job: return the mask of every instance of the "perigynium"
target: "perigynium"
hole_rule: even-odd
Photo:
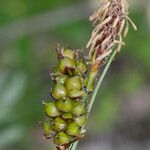
[[[113,59],[125,44],[123,41],[123,37],[126,37],[129,29],[129,21],[135,30],[137,30],[135,25],[128,16],[128,5],[126,0],[100,0],[100,6],[97,11],[95,11],[93,15],[90,16],[90,20],[93,24],[94,28],[89,41],[87,44],[86,48],[89,49],[89,53],[88,57],[90,62],[90,67],[87,66],[88,62],[84,58],[86,57],[82,51],[78,50],[73,50],[66,48],[61,47],[58,45],[56,49],[58,58],[58,64],[53,68],[53,72],[51,74],[51,78],[54,82],[54,86],[50,92],[53,98],[47,102],[43,102],[44,109],[47,119],[41,123],[43,127],[44,133],[44,137],[47,139],[53,139],[54,143],[56,146],[57,150],[76,150],[79,140],[84,136],[85,132],[85,127],[98,90],[107,72]],[[101,74],[102,75],[98,75],[99,70],[101,70],[103,64],[105,67]],[[98,77],[98,82],[95,87],[95,81],[97,75]]]

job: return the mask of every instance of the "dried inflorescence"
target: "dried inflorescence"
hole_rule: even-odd
[[[137,29],[135,25],[128,16],[128,5],[126,0],[101,0],[100,6],[102,6],[90,17],[90,21],[92,21],[95,28],[92,33],[91,38],[88,43],[86,48],[90,48],[89,56],[91,58],[95,57],[94,65],[98,66],[95,68],[97,69],[100,67],[99,66],[104,59],[112,53],[112,50],[115,46],[115,50],[118,52],[119,52],[123,44],[124,46],[125,44],[122,39],[122,36],[126,36],[128,32],[129,24],[128,26],[128,21],[130,21],[135,30]]]

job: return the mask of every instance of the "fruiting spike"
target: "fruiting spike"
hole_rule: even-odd
[[[49,91],[54,99],[53,103],[52,101],[47,103],[43,101],[42,103],[44,107],[45,112],[48,117],[48,121],[43,123],[43,128],[45,137],[48,138],[52,137],[56,146],[58,150],[67,150],[72,143],[78,140],[82,137],[83,137],[83,131],[86,120],[87,112],[85,103],[81,101],[83,97],[86,92],[87,83],[85,82],[87,77],[86,78],[87,66],[85,60],[84,62],[83,53],[79,50],[75,51],[75,50],[61,48],[59,45],[57,48],[57,53],[59,61],[57,65],[53,67],[53,73],[50,74],[52,79],[54,83],[53,89]]]

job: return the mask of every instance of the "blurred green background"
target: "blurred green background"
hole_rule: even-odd
[[[49,150],[54,150],[53,146],[50,141],[43,139],[42,135],[42,131],[38,123],[38,121],[43,119],[43,115],[41,101],[49,97],[49,90],[52,85],[49,76],[52,67],[56,62],[56,56],[55,49],[57,42],[65,46],[68,44],[74,49],[79,48],[85,48],[86,43],[90,37],[90,34],[93,28],[88,21],[88,17],[98,5],[98,0],[45,0],[41,1],[27,0],[1,0],[0,9],[0,150]],[[82,141],[79,149],[84,150],[146,150],[150,149],[150,0],[130,0],[130,17],[134,20],[138,27],[138,31],[134,32],[132,27],[126,40],[126,45],[118,55],[113,64],[109,72],[97,97],[88,127],[88,131],[85,138]]]

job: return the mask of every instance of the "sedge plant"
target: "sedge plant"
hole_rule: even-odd
[[[136,26],[128,16],[128,5],[126,0],[100,0],[100,6],[90,17],[90,21],[93,23],[94,29],[91,35],[91,37],[86,47],[89,51],[88,57],[84,55],[83,51],[79,50],[73,50],[69,48],[64,48],[59,45],[56,48],[58,60],[58,64],[53,67],[53,71],[51,74],[51,78],[54,82],[54,86],[50,92],[53,98],[53,99],[43,103],[44,111],[47,117],[45,121],[41,122],[43,128],[44,134],[45,139],[53,139],[54,143],[56,146],[57,150],[77,150],[78,143],[85,134],[86,130],[85,129],[93,105],[97,94],[104,78],[111,64],[115,57],[120,51],[122,46],[124,46],[123,38],[127,35],[129,27],[129,21],[135,30],[137,30]],[[95,84],[96,78],[98,78],[97,84]],[[102,73],[99,74],[100,69]]]

